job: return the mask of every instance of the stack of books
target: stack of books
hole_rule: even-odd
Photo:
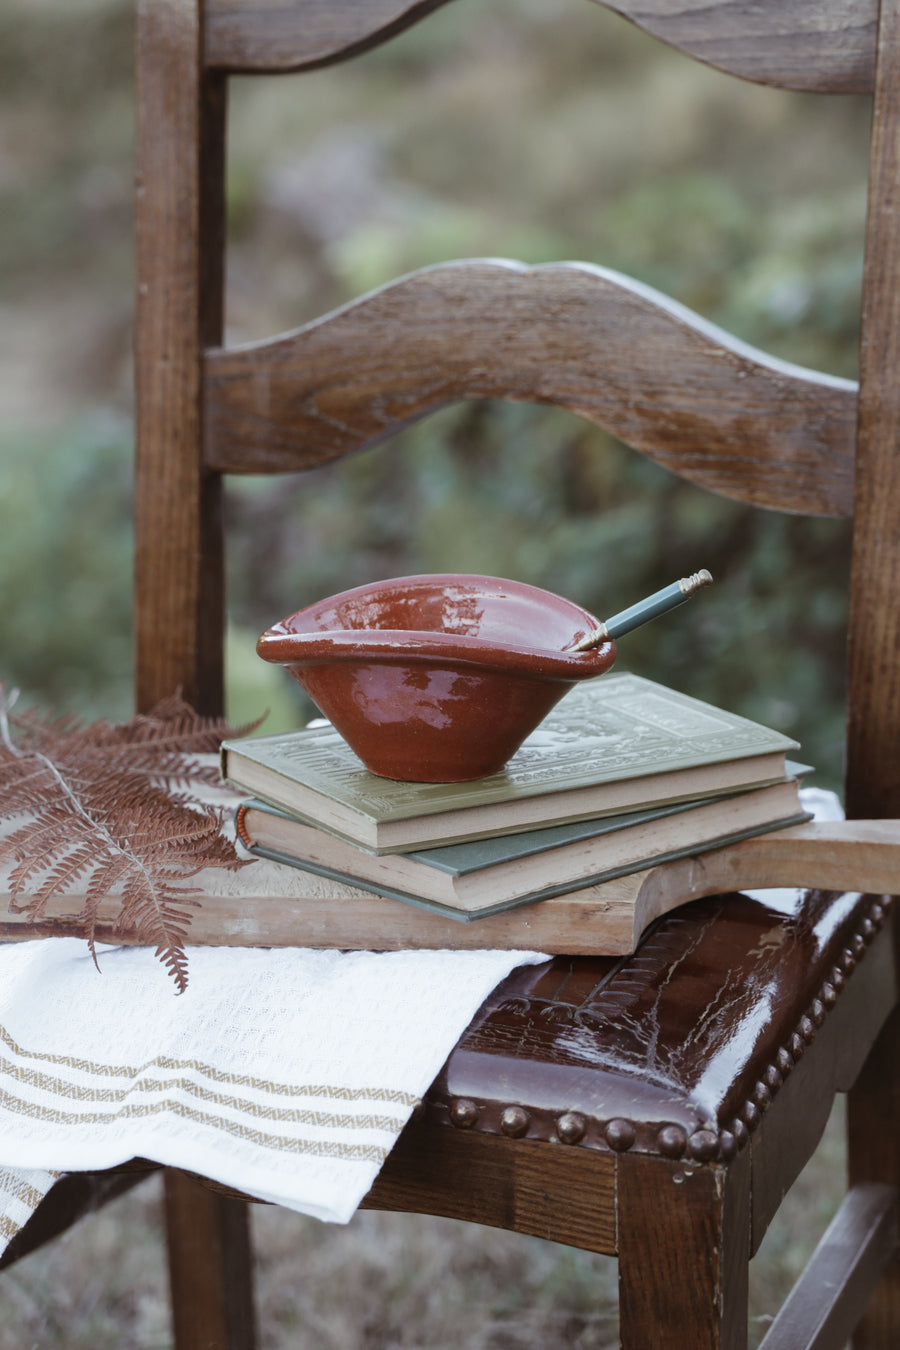
[[[237,809],[237,835],[250,852],[465,921],[578,890],[653,866],[809,820],[799,799],[799,778],[806,770],[785,757],[799,745],[782,734],[638,676],[618,673],[575,687],[532,734],[500,774],[466,783],[402,783],[371,775],[331,725],[222,745],[222,777],[253,797]]]

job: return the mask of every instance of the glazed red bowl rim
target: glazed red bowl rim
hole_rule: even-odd
[[[287,627],[311,611],[358,596],[377,594],[380,589],[426,588],[451,583],[485,583],[502,586],[527,597],[545,597],[555,605],[571,611],[573,618],[583,620],[585,633],[598,626],[599,620],[577,603],[531,584],[480,574],[433,573],[390,578],[349,589],[306,606],[266,630],[257,641],[257,655],[272,663],[288,666],[378,659],[431,664],[528,674],[549,679],[577,680],[602,674],[615,661],[615,643],[608,641],[586,652],[573,652],[436,630],[386,629],[296,629]]]

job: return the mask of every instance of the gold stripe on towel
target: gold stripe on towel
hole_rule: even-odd
[[[312,1125],[322,1128],[357,1129],[371,1129],[397,1133],[403,1126],[405,1118],[373,1114],[364,1115],[340,1114],[300,1107],[278,1107],[211,1091],[188,1078],[159,1080],[137,1078],[126,1086],[92,1088],[87,1085],[18,1066],[0,1057],[0,1076],[60,1097],[86,1102],[107,1103],[114,1106],[128,1098],[132,1094],[179,1089],[202,1100],[262,1119]]]
[[[195,1110],[176,1100],[168,1099],[155,1103],[128,1103],[113,1115],[101,1113],[74,1113],[35,1104],[16,1097],[0,1088],[0,1104],[17,1114],[61,1125],[100,1125],[114,1123],[124,1119],[146,1119],[167,1113],[198,1123],[260,1146],[284,1152],[352,1160],[382,1163],[394,1141],[385,1146],[340,1143],[335,1141],[300,1139],[270,1133]]]
[[[321,1097],[329,1097],[345,1101],[371,1100],[413,1107],[419,1099],[415,1094],[396,1089],[384,1088],[349,1088],[336,1085],[316,1084],[279,1083],[249,1075],[233,1074],[196,1060],[178,1060],[163,1056],[157,1056],[140,1065],[110,1065],[66,1055],[59,1055],[26,1049],[16,1042],[5,1027],[0,1026],[0,1042],[19,1057],[67,1067],[83,1072],[105,1077],[120,1077],[132,1079],[137,1075],[152,1067],[176,1070],[192,1070],[209,1078],[213,1081],[281,1095]]]

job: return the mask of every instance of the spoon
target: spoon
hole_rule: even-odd
[[[712,583],[713,579],[709,571],[703,569],[697,573],[672,583],[632,606],[618,613],[587,634],[577,642],[564,650],[575,652],[591,650],[606,641],[617,639],[656,617],[681,604],[701,589]]]

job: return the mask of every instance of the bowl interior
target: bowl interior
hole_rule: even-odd
[[[524,584],[494,578],[448,574],[396,579],[367,586],[328,598],[293,615],[278,627],[289,632],[384,630],[415,632],[439,632],[477,638],[499,644],[543,648],[558,652],[571,643],[576,634],[588,631],[595,623],[591,615],[573,603],[551,593]]]

